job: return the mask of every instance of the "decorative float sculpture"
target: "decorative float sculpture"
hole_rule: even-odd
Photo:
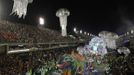
[[[92,39],[91,40],[89,43],[89,47],[93,52],[98,54],[101,55],[105,55],[107,53],[106,44],[104,40],[102,38],[98,37],[95,37]]]
[[[67,23],[67,16],[71,15],[70,14],[69,10],[65,9],[66,8],[62,8],[60,9],[56,12],[56,16],[59,17],[60,25],[62,30],[61,33],[62,31],[62,36],[67,36],[67,29],[66,31]]]
[[[126,47],[120,47],[117,51],[120,55],[122,53],[126,56],[127,56],[131,53],[129,49]]]
[[[27,8],[28,4],[33,2],[33,0],[12,0],[14,1],[13,8],[11,14],[19,15],[18,16],[19,18],[23,17],[24,19],[27,13]]]
[[[103,31],[99,33],[99,37],[103,38],[106,43],[107,48],[114,49],[116,49],[117,45],[116,47],[116,38],[117,40],[119,36],[115,33],[107,31]]]

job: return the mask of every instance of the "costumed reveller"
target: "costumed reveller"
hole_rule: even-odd
[[[62,69],[63,73],[63,75],[83,75],[84,63],[85,58],[75,50],[73,50],[69,52],[63,55],[63,56],[60,60],[57,66]]]
[[[74,74],[76,70],[76,65],[75,67],[74,62],[76,62],[76,60],[72,57],[71,52],[73,51],[69,50],[60,58],[60,60],[58,62],[57,67],[61,69],[62,69],[63,73],[62,75],[76,75]]]
[[[75,75],[83,75],[84,73],[84,64],[85,58],[80,54],[79,53],[77,50],[73,50],[72,52],[72,56],[76,61],[75,60],[74,65],[76,65],[76,68]]]

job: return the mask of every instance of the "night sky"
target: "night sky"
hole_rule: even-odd
[[[42,16],[45,18],[46,22],[45,27],[52,29],[59,30],[60,30],[59,22],[58,17],[55,16],[56,11],[60,8],[66,8],[70,11],[70,15],[68,18],[68,32],[72,32],[73,28],[73,27],[77,27],[78,30],[83,29],[83,30],[97,35],[100,31],[105,30],[115,32],[119,34],[122,34],[127,31],[134,28],[134,2],[130,2],[127,0],[126,1],[120,0],[121,1],[117,0],[95,0],[34,0],[33,3],[28,5],[28,9],[26,18],[24,19],[19,19],[15,16],[11,15],[9,15],[12,9],[13,1],[11,0],[0,0],[3,12],[1,17],[4,19],[6,19],[15,22],[24,23],[33,25],[37,25],[38,23],[38,19],[41,15]]]

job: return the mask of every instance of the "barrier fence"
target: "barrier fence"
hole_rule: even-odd
[[[47,50],[59,48],[70,47],[74,47],[81,43],[84,43],[84,41],[78,41],[74,42],[56,42],[42,43],[8,43],[0,44],[0,54],[6,53],[7,54],[21,53],[26,52],[38,51]]]

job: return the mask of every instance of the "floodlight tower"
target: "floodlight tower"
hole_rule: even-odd
[[[69,10],[65,9],[66,8],[62,8],[58,10],[57,9],[56,16],[59,17],[60,24],[62,31],[61,29],[62,35],[63,36],[67,36],[67,29],[66,31],[67,23],[67,16],[71,15],[70,14]]]

